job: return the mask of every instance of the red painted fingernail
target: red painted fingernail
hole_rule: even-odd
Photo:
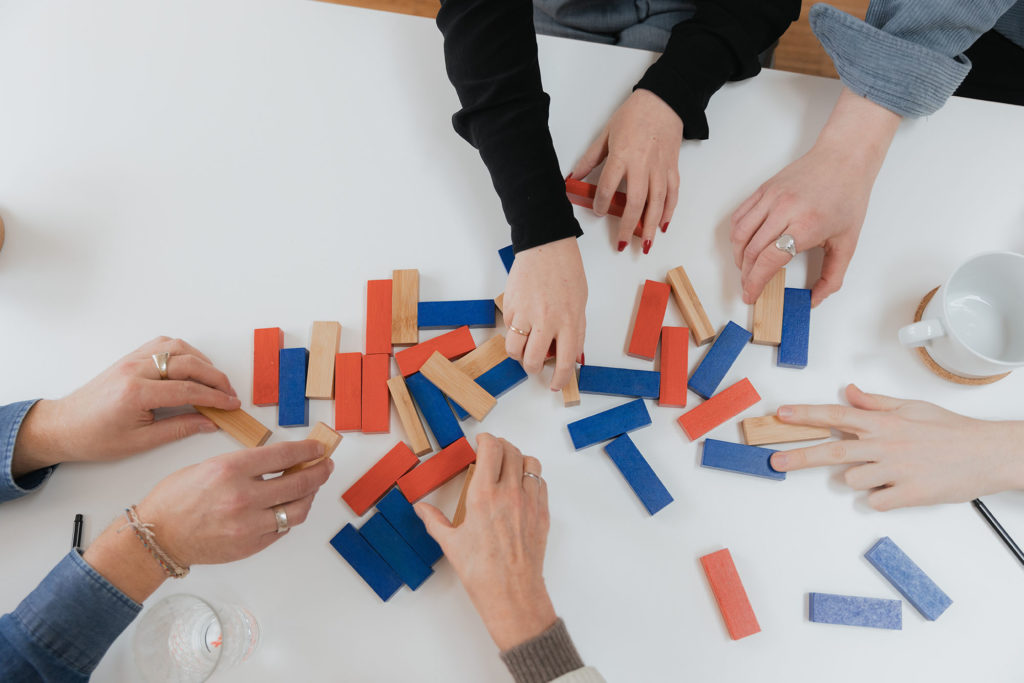
[[[667,232],[667,227],[668,229],[669,222],[664,222],[661,227],[661,231],[664,233]]]
[[[582,353],[581,351],[580,358],[580,365],[585,365],[585,353]]]
[[[643,247],[642,249],[644,255],[648,254],[652,245],[652,241],[650,240],[645,240],[643,243]]]
[[[618,250],[619,252],[623,252],[627,245],[627,241],[620,241],[618,244]]]
[[[571,179],[573,179],[573,175],[571,171],[566,177],[565,180],[567,181]]]

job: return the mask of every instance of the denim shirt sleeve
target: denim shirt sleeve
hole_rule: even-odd
[[[20,497],[38,488],[49,476],[56,467],[50,467],[34,471],[15,479],[12,472],[14,449],[19,430],[26,415],[39,399],[0,406],[0,503]]]
[[[16,681],[86,681],[112,643],[141,610],[141,606],[123,594],[86,563],[77,550],[71,550],[13,612],[0,617],[0,679]]]

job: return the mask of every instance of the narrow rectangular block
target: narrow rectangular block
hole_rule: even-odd
[[[431,445],[410,394],[404,378],[400,375],[396,375],[388,380],[387,384],[390,391],[407,438],[414,453],[418,456],[431,451]]]
[[[583,207],[592,209],[597,187],[596,185],[575,179],[566,179],[566,193],[570,202]],[[627,200],[626,194],[620,191],[615,191],[609,206],[609,214],[620,218],[624,211]]]
[[[279,426],[308,426],[308,401],[305,395],[305,387],[308,365],[308,351],[304,348],[289,348],[279,351],[279,394],[278,417]]]
[[[578,372],[575,366],[571,369],[569,379],[562,389],[563,407],[569,407],[579,406],[581,400],[578,379]]]
[[[660,406],[672,406],[685,407],[687,398],[688,346],[689,329],[684,327],[667,327],[662,327],[661,338],[660,379],[658,402]]]
[[[390,356],[386,354],[368,354],[363,357],[362,380],[362,396],[361,429],[363,433],[385,433],[390,431],[390,410],[389,391],[387,383],[390,372]]]
[[[444,448],[464,436],[463,431],[442,392],[420,373],[416,373],[406,378],[407,386],[424,419],[434,436],[440,448]]]
[[[698,438],[758,402],[761,398],[748,379],[744,378],[678,418],[678,422],[684,431],[691,440]]]
[[[505,350],[505,337],[501,335],[496,335],[454,362],[455,367],[474,379],[475,379],[509,357]]]
[[[642,398],[627,403],[568,424],[567,428],[575,449],[579,450],[590,445],[611,439],[634,430],[651,424],[651,419]]]
[[[660,391],[660,373],[655,371],[637,370],[590,365],[583,365],[579,371],[579,392],[588,393],[648,398],[657,398]]]
[[[690,389],[703,398],[708,399],[713,395],[738,356],[751,338],[751,333],[730,320],[717,338],[691,376],[688,385]]]
[[[421,301],[418,305],[418,324],[420,329],[433,329],[454,328],[465,326],[472,328],[487,327],[494,327],[496,323],[495,305],[493,300],[489,299],[479,300],[441,301]]]
[[[381,557],[412,590],[416,590],[433,572],[380,513],[371,516],[358,531]]]
[[[656,353],[661,330],[668,302],[670,291],[669,284],[646,279],[643,289],[628,348],[628,355],[645,359],[653,360]]]
[[[761,630],[728,548],[720,550],[701,557],[700,560],[730,636],[734,641],[756,633]]]
[[[667,272],[667,281],[671,288],[676,303],[693,337],[695,344],[699,346],[704,344],[714,338],[715,332],[701,303],[683,267],[679,266]]]
[[[927,620],[936,620],[953,602],[917,564],[912,561],[889,537],[882,537],[864,556]]]
[[[418,320],[419,286],[419,274],[417,269],[393,270],[392,285],[392,313],[391,344],[396,345],[416,345],[419,341]]]
[[[422,463],[399,479],[398,486],[409,502],[416,502],[451,479],[475,461],[476,454],[466,439],[462,437]]]
[[[507,273],[509,273],[513,264],[515,256],[513,245],[511,244],[497,251]]]
[[[805,289],[785,288],[783,314],[782,337],[778,350],[777,365],[781,367],[802,368],[807,367],[808,357],[810,316],[811,306],[811,290]]]
[[[482,421],[496,404],[496,399],[466,374],[454,367],[452,363],[436,351],[421,367],[420,373],[445,394],[449,396],[478,421]]]
[[[741,425],[745,441],[749,446],[802,441],[829,438],[832,432],[829,428],[783,423],[774,414],[761,417],[747,418],[741,421]]]
[[[361,516],[380,499],[398,480],[403,475],[419,464],[419,460],[405,443],[399,442],[341,495],[343,499],[357,516]]]
[[[334,398],[334,382],[335,360],[339,349],[341,329],[340,323],[332,321],[314,321],[312,329],[310,349],[306,386],[306,398],[329,399]]]
[[[367,284],[367,294],[365,352],[367,355],[374,354],[391,354],[392,350],[391,332],[392,328],[392,310],[393,288],[392,280],[370,280]]]
[[[649,513],[653,515],[673,501],[673,498],[628,435],[624,434],[604,446],[607,453]]]
[[[283,331],[278,327],[254,329],[254,353],[252,399],[253,404],[257,406],[275,405],[278,401],[279,361],[279,353],[283,346]]]
[[[358,352],[336,353],[335,360],[335,429],[341,431],[361,430],[362,400],[362,374],[363,354]]]
[[[708,438],[704,441],[701,466],[715,469],[724,470],[776,480],[786,480],[786,474],[773,469],[770,464],[770,457],[775,451],[769,449],[717,440]]]
[[[462,524],[465,518],[468,491],[470,486],[475,469],[475,462],[469,465],[457,505],[455,512],[452,518],[452,525],[456,527]]]
[[[778,346],[781,342],[785,281],[785,269],[782,268],[771,278],[754,304],[753,315],[753,343],[757,344]]]
[[[507,358],[477,378],[474,382],[495,399],[520,383],[526,380],[527,374],[519,362],[511,358]],[[470,414],[456,402],[452,401],[452,407],[459,420],[465,420]]]
[[[330,544],[348,563],[383,601],[387,601],[402,585],[402,580],[351,524],[347,525],[331,539]]]
[[[317,441],[325,446],[325,451],[324,455],[313,460],[297,464],[284,470],[285,475],[300,471],[313,466],[325,459],[332,457],[333,453],[342,440],[342,436],[322,422],[317,422],[313,427],[306,438],[312,440]]]
[[[869,627],[894,630],[902,630],[902,603],[898,600],[881,599],[812,592],[809,596],[809,618],[810,622],[844,625]]]
[[[403,538],[413,549],[426,565],[431,566],[439,560],[443,555],[442,549],[427,531],[425,526],[401,491],[397,488],[392,490],[381,499],[377,505],[377,510]]]
[[[197,411],[212,421],[221,429],[230,435],[246,448],[252,448],[263,445],[273,432],[249,414],[240,409],[228,411],[210,407],[194,406]]]
[[[413,373],[418,372],[423,363],[436,351],[451,360],[470,352],[475,348],[475,343],[467,325],[434,338],[395,353],[396,362],[402,375],[407,377]]]

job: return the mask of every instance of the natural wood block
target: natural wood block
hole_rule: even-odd
[[[757,344],[777,346],[781,343],[784,294],[785,290],[785,268],[781,268],[770,280],[755,303],[753,311],[753,343]]]
[[[695,344],[699,346],[711,341],[715,336],[715,330],[712,326],[704,309],[683,267],[679,266],[667,272],[667,281],[670,286],[677,305],[692,334]]]
[[[287,475],[313,466],[325,459],[330,458],[342,440],[342,436],[322,422],[317,422],[313,427],[306,439],[317,441],[324,445],[325,449],[324,455],[313,460],[295,465],[285,470],[283,474]]]
[[[669,298],[669,286],[662,282],[647,280],[644,284],[627,352],[630,356],[653,360],[657,350],[661,330]]]
[[[455,367],[475,379],[508,358],[505,348],[505,337],[501,335],[496,335],[485,342],[475,349],[453,363]]]
[[[763,417],[747,418],[741,422],[745,442],[749,445],[756,445],[782,443],[831,438],[831,432],[829,428],[783,423],[774,415],[768,415]]]
[[[340,344],[341,324],[335,321],[314,321],[312,330],[306,386],[306,397],[317,399],[330,399],[334,397],[334,380],[335,362]]]
[[[456,527],[461,525],[465,518],[467,495],[475,469],[475,463],[471,463],[468,468],[466,478],[465,478],[455,512],[452,518],[452,525]]]
[[[418,320],[419,286],[419,273],[417,269],[393,270],[392,287],[392,313],[391,344],[396,345],[414,345],[419,343]]]
[[[395,359],[402,375],[406,377],[418,371],[422,364],[437,350],[449,360],[463,355],[473,350],[476,346],[468,326],[464,326],[395,353]]]
[[[390,431],[390,408],[389,393],[387,382],[390,372],[390,356],[386,354],[368,354],[363,356],[362,375],[362,397],[361,428],[364,433],[385,433]]]
[[[568,407],[578,406],[581,400],[578,379],[577,370],[575,364],[571,370],[568,382],[563,386],[562,390],[563,406]]]
[[[494,300],[496,306],[499,311],[503,313],[503,301],[504,293],[500,293]]]
[[[404,378],[400,374],[390,378],[387,383],[404,430],[414,453],[418,456],[431,451],[431,444],[426,434],[421,419],[413,402]]]
[[[420,372],[439,389],[457,403],[477,421],[482,421],[496,404],[496,399],[465,373],[457,368],[439,352],[435,351],[421,367]]]
[[[335,429],[340,431],[361,430],[362,401],[362,362],[363,354],[358,352],[336,353],[335,362]]]
[[[278,327],[254,329],[254,352],[252,398],[253,404],[257,406],[275,405],[278,401],[279,387],[279,353],[283,346],[283,331]]]
[[[391,332],[392,328],[392,294],[393,284],[391,280],[369,280],[367,285],[366,331],[365,354],[391,354],[392,350]]]
[[[245,447],[250,448],[262,446],[273,432],[249,414],[240,409],[228,411],[211,407],[193,406],[197,411],[212,421],[219,427],[234,438]]]

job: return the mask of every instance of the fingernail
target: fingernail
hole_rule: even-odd
[[[573,179],[573,175],[571,171],[566,177],[565,180],[567,181]]]
[[[207,421],[200,425],[199,430],[202,433],[212,433],[218,431],[217,425],[209,421]]]
[[[643,254],[647,255],[649,252],[652,245],[652,241],[650,240],[645,240],[643,243],[642,248]]]
[[[333,459],[327,459],[327,463],[329,471],[333,473],[335,466]]]
[[[781,406],[777,412],[777,416],[781,418],[788,418],[792,417],[794,412],[792,408],[788,406]]]
[[[619,252],[623,252],[627,245],[627,241],[620,241],[618,244],[618,250]]]
[[[770,461],[772,468],[779,470],[785,467],[787,463],[787,457],[785,453],[780,452],[776,452],[771,456]]]
[[[661,227],[661,231],[664,233],[667,232],[667,227],[668,229],[669,222],[664,222]]]
[[[581,351],[580,358],[580,365],[585,365],[585,353],[582,353]]]

